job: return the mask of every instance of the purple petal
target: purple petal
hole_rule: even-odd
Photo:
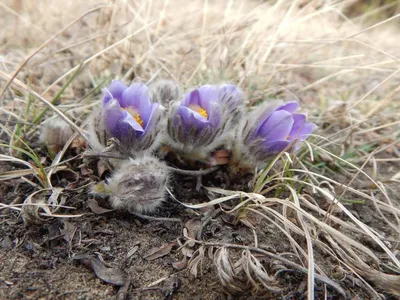
[[[144,132],[144,130],[140,124],[126,111],[123,111],[123,116],[124,116],[121,122],[128,124],[131,128],[140,134]]]
[[[220,102],[225,104],[229,108],[230,112],[232,112],[243,102],[244,98],[243,92],[236,86],[231,84],[224,84],[226,85],[222,85],[219,94],[219,100]]]
[[[221,117],[220,106],[218,103],[214,102],[212,102],[211,104],[210,102],[208,113],[208,120],[210,124],[214,127],[216,127],[219,125]]]
[[[284,110],[279,111],[274,111],[263,123],[256,134],[266,141],[272,142],[273,141],[286,140],[286,139],[290,132],[294,122],[292,116],[292,114]]]
[[[293,102],[288,102],[282,105],[277,108],[276,107],[276,111],[278,111],[283,110],[288,112],[293,113],[298,109],[299,105],[297,101],[291,101]]]
[[[122,82],[118,80],[114,80],[110,85],[108,88],[103,89],[103,105],[107,104],[111,99],[117,99],[119,103],[121,101],[123,92],[127,89],[127,86]]]
[[[209,123],[207,119],[207,118],[185,106],[180,106],[178,113],[181,117],[184,126],[189,127],[195,126],[195,127],[199,128],[203,128]]]
[[[130,87],[125,90],[122,95],[122,100],[120,103],[122,107],[132,107],[136,109],[139,113],[141,116],[144,111],[150,110],[151,104],[147,86],[143,84],[139,83],[133,83]]]
[[[200,106],[200,95],[198,89],[196,89],[192,91],[186,94],[185,94],[184,98],[182,102],[182,105],[187,107],[190,105],[195,105]]]
[[[214,85],[204,85],[198,88],[199,94],[199,106],[204,109],[208,112],[210,109],[210,103],[214,102],[218,102],[219,94],[219,87]]]
[[[306,123],[306,116],[303,114],[293,114],[294,123],[291,131],[289,134],[289,140],[291,141],[296,139],[297,138],[304,140],[308,138],[308,137],[316,127],[315,124],[311,123]]]
[[[142,119],[144,123],[145,131],[147,131],[147,129],[155,112],[159,107],[159,104],[157,103],[153,103],[148,111],[142,115],[141,116]]]
[[[118,102],[116,99],[111,99],[105,106],[103,112],[103,116],[105,123],[106,128],[109,133],[114,137],[118,137],[119,133],[118,125],[120,122],[124,117],[124,115]]]
[[[272,142],[266,142],[262,143],[263,148],[263,152],[273,154],[278,153],[284,150],[290,143],[289,141],[276,141]]]

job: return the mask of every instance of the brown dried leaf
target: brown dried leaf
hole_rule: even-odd
[[[9,249],[13,248],[13,243],[9,237],[10,236],[3,236],[5,237],[1,240],[0,244],[0,248],[5,249]]]
[[[250,217],[246,215],[247,216],[240,217],[239,222],[248,227],[254,229],[256,228],[255,223],[255,221],[250,218]]]
[[[179,261],[172,263],[172,267],[178,270],[182,270],[182,269],[186,268],[187,264],[187,258],[185,255],[181,261]]]
[[[193,250],[186,247],[182,247],[181,250],[182,254],[186,256],[187,257],[191,258],[192,257],[194,252]]]
[[[100,159],[97,164],[97,170],[98,176],[102,179],[104,179],[105,175],[106,174],[110,171],[109,169],[109,165],[104,161]]]
[[[200,220],[196,219],[191,219],[185,223],[185,227],[187,230],[187,236],[191,239],[195,240],[199,240],[200,238],[201,231],[202,227],[202,224]],[[190,247],[193,247],[195,243],[194,241],[190,241],[187,245]]]
[[[144,257],[146,260],[151,261],[164,256],[170,253],[173,247],[176,246],[177,242],[175,241],[165,244],[158,248],[154,248],[147,253]]]
[[[77,227],[75,226],[71,223],[67,221],[64,221],[64,228],[62,229],[60,229],[60,231],[64,236],[64,240],[69,243],[72,241],[76,231]]]
[[[136,253],[139,248],[139,246],[137,243],[135,246],[131,248],[127,254],[127,258],[129,258]]]
[[[202,272],[202,263],[205,256],[205,251],[203,246],[200,246],[198,250],[196,250],[192,257],[189,261],[188,263],[189,273],[192,278],[197,278],[199,267],[199,263],[200,265],[200,272]]]
[[[237,224],[237,220],[235,215],[231,213],[226,213],[224,214],[223,214],[221,218],[222,218],[222,219],[226,224],[236,226]]]
[[[115,267],[111,268],[106,267],[98,258],[95,258],[85,254],[75,255],[74,259],[78,261],[91,270],[95,273],[97,277],[105,282],[115,285],[119,286],[123,286],[127,280],[127,276],[124,271],[119,268]]]
[[[228,289],[234,291],[241,291],[243,287],[241,285],[236,272],[229,258],[228,250],[224,247],[223,247],[216,250],[213,258],[217,271],[218,276],[222,285]]]
[[[113,211],[113,209],[107,209],[99,206],[96,200],[94,199],[89,199],[87,202],[88,207],[90,208],[93,213],[97,214],[101,214],[108,213]]]

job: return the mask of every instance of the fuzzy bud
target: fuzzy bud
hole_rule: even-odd
[[[168,80],[160,80],[156,81],[149,87],[150,91],[150,95],[152,100],[159,103],[165,107],[168,107],[170,102],[174,101],[178,99],[179,99],[181,93],[180,92],[179,86],[174,81]]]
[[[49,119],[45,121],[41,124],[40,133],[40,142],[46,144],[51,154],[53,155],[60,151],[71,137],[73,135],[73,131],[68,123],[62,119],[56,116]]]
[[[133,159],[127,160],[121,163],[121,167],[117,170],[109,180],[105,187],[109,194],[111,206],[116,209],[125,209],[131,212],[144,213],[150,213],[154,212],[156,208],[160,206],[166,197],[166,186],[170,176],[166,165],[154,157],[146,156],[139,159]]]

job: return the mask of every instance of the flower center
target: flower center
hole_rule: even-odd
[[[193,105],[193,104],[188,106],[189,108],[195,111],[207,119],[208,118],[208,114],[206,110],[197,105]]]
[[[137,122],[139,125],[143,127],[143,125],[144,121],[140,118],[140,114],[139,113],[135,108],[130,106],[131,107],[121,108],[122,110],[126,110]]]

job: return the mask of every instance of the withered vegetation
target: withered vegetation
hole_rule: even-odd
[[[151,299],[253,299],[341,299],[395,299],[400,296],[400,139],[400,62],[397,56],[400,43],[398,3],[394,1],[378,1],[379,6],[355,6],[368,1],[231,1],[138,0],[134,1],[57,1],[4,0],[0,5],[0,299],[58,297],[66,299]],[[299,100],[302,108],[319,128],[296,156],[283,154],[252,176],[235,176],[223,168],[200,177],[177,174],[170,180],[168,199],[158,212],[149,216],[112,211],[106,199],[95,199],[89,194],[94,184],[110,176],[108,167],[82,154],[86,148],[86,125],[89,114],[99,105],[100,90],[113,79],[151,83],[160,78],[174,79],[185,90],[200,84],[230,82],[239,85],[248,95],[249,107],[269,99]],[[57,115],[75,132],[61,148],[40,144],[40,133],[45,121]]]

